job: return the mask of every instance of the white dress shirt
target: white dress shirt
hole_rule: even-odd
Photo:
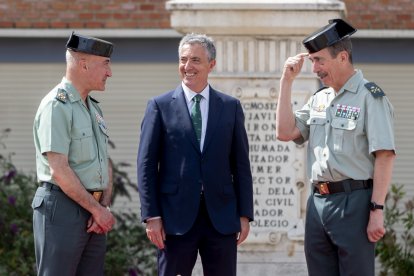
[[[202,127],[200,145],[200,151],[202,151],[204,144],[205,137],[208,119],[209,96],[209,88],[210,86],[208,85],[203,89],[201,93],[197,93],[188,88],[183,82],[182,85],[186,99],[189,113],[191,114],[191,110],[193,106],[196,102],[192,100],[194,96],[198,95],[196,94],[201,94],[202,98],[200,102],[200,108],[202,119]]]

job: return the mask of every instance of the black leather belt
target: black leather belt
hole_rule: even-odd
[[[338,193],[345,192],[350,190],[350,191],[362,189],[369,189],[373,187],[373,181],[372,179],[364,180],[356,180],[349,179],[345,180],[336,182],[318,182],[313,184],[313,189],[314,193],[317,193],[322,195]]]
[[[40,186],[47,189],[59,191],[63,191],[62,190],[59,186],[49,182],[46,182],[42,181]]]
[[[42,181],[40,186],[47,189],[59,191],[63,192],[62,190],[59,186],[49,182],[46,182]],[[103,192],[102,190],[100,191],[90,191],[88,190],[89,193],[92,194],[96,201],[97,200],[99,202]]]

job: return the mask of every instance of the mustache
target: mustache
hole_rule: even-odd
[[[327,76],[328,74],[325,72],[317,72],[317,76],[320,78],[323,78]]]

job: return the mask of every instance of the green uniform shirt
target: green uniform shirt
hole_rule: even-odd
[[[79,93],[66,78],[63,78],[61,83],[46,95],[41,102],[35,117],[33,130],[36,153],[37,176],[39,181],[45,181],[57,184],[51,175],[48,160],[45,153],[52,152],[63,154],[67,156],[69,165],[78,177],[87,190],[102,190],[106,188],[109,180],[108,171],[108,154],[107,149],[108,137],[107,128],[100,108],[95,100],[88,96],[87,101],[89,110],[82,100]]]
[[[294,142],[300,145],[308,140],[308,173],[312,182],[321,181],[338,181],[346,179],[363,180],[373,178],[374,162],[373,152],[379,150],[395,150],[393,123],[393,108],[387,97],[374,95],[378,91],[372,92],[364,85],[369,82],[364,79],[361,70],[356,70],[355,74],[349,79],[336,96],[332,88],[326,88],[314,94],[308,101],[301,110],[295,112],[297,126],[303,136]]]

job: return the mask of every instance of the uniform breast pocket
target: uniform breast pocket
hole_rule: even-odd
[[[357,121],[344,118],[335,118],[332,121],[331,127],[332,125],[333,142],[334,152],[339,152],[337,153],[343,152],[347,149],[344,148],[344,143],[345,141],[349,141],[352,146],[352,144],[353,138],[357,124]]]
[[[92,127],[87,127],[85,128],[72,128],[72,139],[70,151],[69,155],[70,159],[78,163],[87,162],[94,159],[95,149],[96,143],[93,134]]]
[[[322,117],[311,117],[308,121],[309,126],[310,125],[309,143],[313,148],[313,145],[322,145],[326,142],[324,141],[325,133],[326,118]]]

